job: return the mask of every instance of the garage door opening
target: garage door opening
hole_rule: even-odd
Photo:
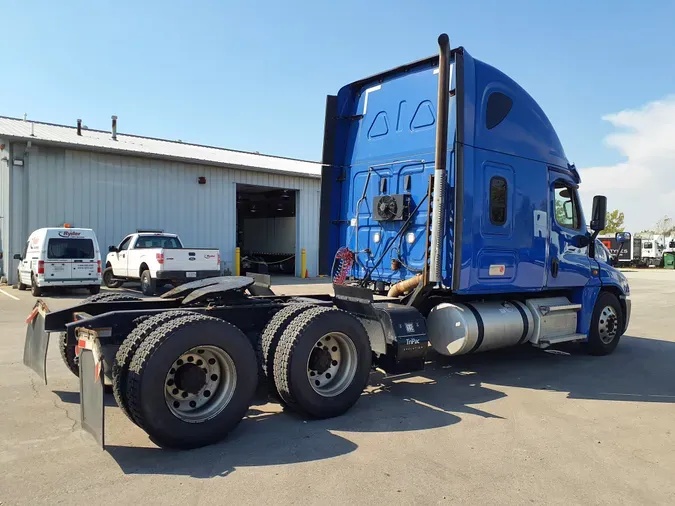
[[[296,191],[284,189],[250,185],[237,184],[237,245],[241,251],[241,273],[252,272],[271,274],[295,275],[296,251]]]

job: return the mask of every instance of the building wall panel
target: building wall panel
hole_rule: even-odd
[[[104,257],[110,244],[118,244],[125,235],[139,228],[157,228],[179,234],[187,246],[220,248],[224,268],[234,271],[233,264],[236,229],[236,184],[248,184],[297,190],[296,271],[300,272],[300,248],[307,249],[307,268],[310,275],[316,275],[318,267],[318,249],[319,179],[241,170],[101,153],[38,147],[30,152],[27,167],[27,226],[21,226],[23,239],[34,229],[65,224],[95,229]],[[196,183],[199,176],[205,176],[208,182],[204,186]]]

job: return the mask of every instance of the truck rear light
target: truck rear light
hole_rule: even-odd
[[[156,259],[159,264],[164,264],[164,254],[162,253],[157,253],[156,255]]]
[[[97,262],[97,273],[100,274],[101,274],[102,270],[101,269],[101,262],[99,259]]]
[[[217,258],[217,265],[220,266],[221,260],[220,253],[218,253]]]
[[[44,261],[39,260],[38,263],[37,273],[40,274],[45,274]]]

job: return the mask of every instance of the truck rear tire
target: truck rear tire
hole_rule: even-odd
[[[127,380],[127,402],[134,421],[147,432],[151,440],[163,448],[192,449],[220,441],[237,425],[248,410],[257,386],[256,355],[248,339],[235,325],[216,318],[195,314],[173,319],[155,330],[140,345],[130,365]]]
[[[617,346],[624,331],[624,315],[619,301],[615,295],[609,292],[601,292],[596,302],[591,320],[591,324],[587,342],[584,345],[589,354],[599,356],[611,354]]]
[[[75,353],[75,343],[69,344],[67,341],[67,335],[64,331],[59,334],[59,348],[62,359],[69,370],[74,374],[79,377],[79,367],[78,358]],[[141,300],[140,298],[133,296],[115,293],[103,293],[91,296],[83,300],[82,304],[107,301],[130,301]]]
[[[112,389],[114,397],[118,405],[125,415],[131,420],[135,422],[129,410],[126,396],[127,380],[129,367],[137,350],[144,340],[153,332],[164,324],[176,318],[183,316],[188,316],[196,313],[188,311],[178,310],[174,310],[154,315],[148,318],[138,325],[124,340],[117,352],[112,367]]]
[[[113,267],[107,267],[103,272],[102,276],[105,286],[109,288],[119,288],[123,283],[122,281],[118,281],[114,279]]]
[[[357,402],[368,381],[371,365],[371,350],[368,336],[361,322],[349,313],[335,308],[316,307],[303,312],[292,321],[279,341],[274,360],[274,380],[281,398],[288,407],[303,414],[318,418],[329,418],[343,414]]]
[[[303,312],[315,306],[308,304],[296,304],[288,306],[277,312],[265,326],[258,342],[259,346],[259,357],[260,363],[264,377],[267,378],[268,392],[274,397],[278,399],[279,395],[274,382],[274,359],[277,348],[282,335],[293,319]]]
[[[94,285],[89,288],[89,291],[91,295],[95,295],[100,293],[100,289],[101,289],[100,285]]]
[[[141,290],[144,295],[151,296],[155,295],[156,291],[156,280],[153,279],[149,270],[145,270],[142,274],[140,280],[141,286]]]

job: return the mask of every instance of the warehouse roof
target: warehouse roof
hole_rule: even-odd
[[[0,116],[0,136],[13,140],[32,141],[75,149],[90,150],[155,158],[159,158],[261,171],[294,174],[312,177],[321,177],[321,164],[312,162],[220,148],[118,133],[114,141],[111,132],[82,128],[81,135],[77,135],[77,128],[73,127]]]

